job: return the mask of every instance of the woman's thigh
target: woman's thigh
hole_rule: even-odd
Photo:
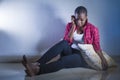
[[[72,68],[79,67],[83,67],[84,65],[81,58],[79,54],[73,54],[71,55],[65,56],[61,58],[61,62],[63,63],[65,69],[66,68]]]

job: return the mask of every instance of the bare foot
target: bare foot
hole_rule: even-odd
[[[23,55],[23,58],[22,63],[25,68],[27,68],[27,64],[26,66],[27,62],[27,59],[25,55]]]
[[[33,76],[35,75],[33,70],[29,63],[28,62],[26,56],[24,54],[22,63],[23,65],[26,69],[25,71],[27,75],[32,77]]]
[[[26,63],[28,63],[27,58],[24,54],[23,56],[23,61]]]
[[[30,64],[24,64],[24,67],[27,69],[25,71],[27,75],[32,77],[33,76],[35,75],[33,69],[28,65]]]
[[[24,54],[22,63],[23,65],[26,69],[25,71],[27,75],[32,77],[32,76],[36,75],[39,71],[40,68],[39,65],[31,63],[28,62],[26,56]]]

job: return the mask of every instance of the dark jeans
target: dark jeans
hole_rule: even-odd
[[[71,48],[71,47],[66,40],[64,40],[60,41],[60,42],[56,44],[47,51],[37,62],[38,62],[40,63],[40,67],[39,74],[41,74],[53,72],[57,71],[64,68],[68,68],[83,67],[88,67],[87,63],[85,62],[79,50],[78,50]],[[57,61],[47,64],[44,64],[47,62],[58,55],[59,53],[61,56],[61,58]]]

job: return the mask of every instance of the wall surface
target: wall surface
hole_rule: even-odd
[[[3,58],[1,57],[14,56],[22,56],[23,54],[30,55],[40,55],[44,54],[43,52],[45,51],[60,40],[62,37],[63,39],[66,24],[70,21],[70,16],[73,14],[76,7],[81,5],[86,7],[88,10],[88,18],[89,22],[90,22],[99,28],[100,34],[100,40],[102,49],[108,53],[110,55],[119,55],[120,53],[120,42],[119,44],[120,38],[120,31],[119,33],[120,25],[120,18],[119,13],[120,15],[120,8],[119,10],[120,4],[120,0],[70,0],[22,0],[0,0],[0,58],[1,56],[0,61],[10,60],[11,59]]]

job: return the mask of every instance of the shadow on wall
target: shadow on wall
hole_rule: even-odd
[[[49,48],[55,44],[55,43],[60,41],[61,38],[63,38],[65,29],[65,25],[62,20],[55,16],[57,15],[53,12],[55,12],[54,8],[50,5],[46,5],[42,4],[39,6],[38,13],[37,11],[38,15],[36,20],[38,24],[37,26],[38,30],[39,30],[43,31],[41,32],[40,33],[42,37],[38,43],[37,46],[37,50],[40,52],[45,50]],[[41,21],[40,23],[41,20],[41,16],[42,18],[42,23],[45,23],[41,25]],[[41,8],[42,5],[42,10]]]
[[[34,42],[33,46],[27,46],[31,49],[30,51],[34,50],[33,51],[33,52],[35,51],[38,53],[32,53],[32,52],[26,55],[32,55],[30,54],[38,55],[45,54],[43,53],[42,52],[49,48],[57,42],[59,42],[62,37],[63,39],[65,29],[65,25],[63,21],[59,18],[56,16],[54,7],[52,7],[52,5],[40,3],[31,3],[34,5],[35,11],[34,9],[35,13],[34,11],[35,18],[34,16],[35,20],[36,26],[34,26],[37,34],[38,35],[36,39],[37,39],[39,40],[34,40],[34,35],[35,36],[34,34],[30,36],[33,36],[33,37],[30,38],[33,39],[33,44]],[[27,51],[26,49],[26,52],[22,51],[21,50],[22,46],[19,46],[20,42],[13,38],[12,35],[9,34],[4,31],[0,31],[0,55],[1,59],[0,57],[0,62],[17,62],[21,61],[22,57],[22,55],[26,53]],[[18,52],[21,51],[21,53]],[[32,47],[32,49],[30,48]],[[2,57],[3,55],[3,59]]]
[[[3,31],[0,31],[0,54],[1,52],[0,56],[1,54],[6,55],[6,53],[11,54],[9,53],[15,50],[15,48],[17,45],[17,44],[13,37],[9,36],[11,35]],[[8,52],[9,50],[10,52]]]

